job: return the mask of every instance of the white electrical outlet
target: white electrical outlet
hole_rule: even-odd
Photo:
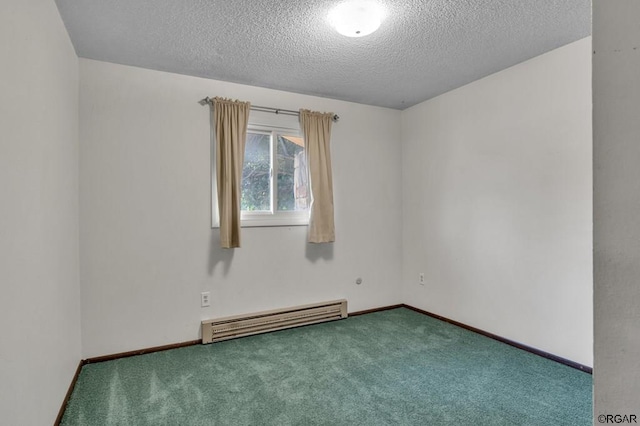
[[[201,295],[201,307],[206,307],[210,306],[210,292],[202,292]]]
[[[419,272],[419,284],[423,286],[425,285],[425,274],[421,272],[420,274]]]

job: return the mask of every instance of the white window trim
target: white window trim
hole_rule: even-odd
[[[241,211],[241,227],[278,227],[301,226],[307,226],[309,222],[310,209],[306,211],[278,211],[272,204],[272,211],[269,212],[263,211],[250,212],[246,211]],[[217,190],[215,137],[212,137],[211,154],[211,208],[212,228],[219,228],[219,216]],[[255,132],[268,132],[272,134],[273,132],[292,136],[302,136],[300,129],[289,128],[277,126],[250,123],[247,130]],[[276,190],[275,185],[271,184],[271,197],[273,205],[274,194]],[[277,177],[277,170],[273,170],[272,175]],[[277,164],[272,157],[272,162]]]

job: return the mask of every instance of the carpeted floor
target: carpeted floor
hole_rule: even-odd
[[[208,345],[200,345],[84,366],[64,415],[62,425],[422,425],[592,425],[592,379],[590,375],[404,308],[399,308],[327,323],[254,336]]]

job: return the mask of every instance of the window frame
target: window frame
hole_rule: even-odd
[[[277,145],[275,141],[278,135],[287,136],[303,137],[301,130],[297,128],[250,123],[247,129],[247,133],[270,134],[270,160],[271,164],[270,183],[270,191],[271,211],[241,211],[241,227],[274,227],[307,226],[309,222],[310,208],[305,211],[279,211],[277,208],[277,178],[278,174]],[[212,228],[219,228],[219,216],[217,192],[215,145],[214,141],[211,152],[211,172]]]

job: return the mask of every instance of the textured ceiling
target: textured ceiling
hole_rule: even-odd
[[[128,65],[399,109],[405,108],[581,38],[590,35],[591,0],[377,0],[386,8],[387,16],[377,32],[363,38],[347,38],[336,33],[327,22],[328,12],[339,0],[57,0],[56,1],[77,53],[81,57]]]

